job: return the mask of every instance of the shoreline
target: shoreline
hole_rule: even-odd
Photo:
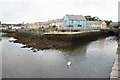
[[[18,40],[13,41],[16,43],[21,43],[27,45],[22,47],[24,48],[27,47],[32,47],[33,51],[35,50],[35,52],[37,48],[37,50],[52,49],[57,49],[71,45],[74,45],[80,43],[80,44],[85,42],[85,43],[96,40],[100,37],[106,37],[107,35],[107,33],[97,32],[90,32],[89,34],[85,33],[79,34],[69,35],[71,34],[66,35],[68,34],[63,35],[59,35],[55,34],[51,35],[39,35],[35,33],[27,32],[22,32],[16,31],[12,32],[6,32],[9,34],[4,34],[9,37],[13,37]]]
[[[13,37],[18,40],[14,41],[16,43],[21,43],[27,45],[22,48],[27,47],[32,47],[33,51],[36,52],[33,50],[37,50],[35,49],[40,50],[48,49],[57,48],[68,45],[69,43],[64,42],[60,41],[59,42],[57,41],[49,40],[39,35],[30,34],[26,33],[22,33],[16,32],[18,33],[13,33]]]

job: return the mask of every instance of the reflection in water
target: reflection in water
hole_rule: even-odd
[[[70,45],[63,48],[55,49],[42,50],[35,52],[32,51],[31,48],[20,48],[26,45],[18,43],[9,42],[9,39],[11,39],[11,37],[3,37],[2,43],[3,43],[2,47],[3,51],[2,50],[3,56],[3,78],[47,78],[45,77],[50,78],[108,78],[111,71],[111,69],[115,54],[116,53],[117,43],[115,39],[115,37],[99,38],[98,40],[90,42],[85,43],[74,43]]]

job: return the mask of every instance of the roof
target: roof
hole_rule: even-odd
[[[59,19],[57,19],[52,22],[62,22],[63,20],[63,18]]]
[[[65,15],[69,18],[67,19],[74,20],[85,20],[87,19],[83,16],[81,15]]]
[[[87,24],[94,24],[99,25],[103,23],[102,21],[87,21]]]
[[[46,21],[48,22],[39,22],[40,25],[46,25],[50,23],[50,21]]]

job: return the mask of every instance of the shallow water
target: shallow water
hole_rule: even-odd
[[[116,37],[109,37],[101,38],[101,36],[98,40],[87,43],[81,43],[68,46],[69,49],[65,48],[59,49],[54,49],[42,50],[35,52],[32,51],[31,48],[20,48],[26,45],[24,45],[19,43],[14,43],[11,41],[9,40],[12,40],[12,37],[2,37],[2,44],[0,40],[0,45],[2,45],[2,75],[3,78],[108,78],[111,71],[111,67],[112,67],[116,51],[117,47],[117,42],[115,38]]]

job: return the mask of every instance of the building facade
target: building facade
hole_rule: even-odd
[[[53,21],[53,26],[57,26],[55,27],[59,28],[63,27],[63,18],[59,19],[57,19]]]
[[[63,23],[64,27],[69,27],[70,26],[74,28],[81,27],[86,27],[86,18],[84,16],[80,15],[65,15],[63,19]]]
[[[40,27],[43,28],[49,28],[50,22],[51,21],[46,21],[48,22],[39,22]]]
[[[102,21],[104,22],[100,21],[87,21],[87,26],[88,28],[99,29],[103,29],[107,28],[107,26],[106,22]]]
[[[38,22],[37,22],[33,24],[32,27],[33,29],[37,29],[41,27],[40,26]]]
[[[109,26],[111,28],[116,28],[118,26],[118,22],[111,22]]]

